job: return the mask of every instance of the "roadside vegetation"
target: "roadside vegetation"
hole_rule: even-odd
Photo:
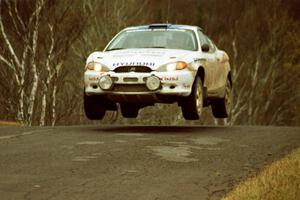
[[[0,126],[21,126],[21,124],[17,122],[9,121],[1,121],[0,119]]]
[[[215,41],[220,48],[226,50],[230,57],[232,66],[234,97],[232,116],[225,124],[242,125],[300,125],[300,38],[300,5],[299,0],[253,0],[249,1],[241,0],[205,0],[168,0],[164,1],[154,0],[87,0],[83,1],[39,0],[33,1],[14,0],[0,0],[0,120],[17,121],[28,126],[35,125],[46,126],[99,123],[138,124],[159,124],[163,125],[180,124],[187,124],[184,120],[179,109],[174,109],[174,105],[161,105],[141,110],[140,116],[136,121],[119,118],[117,113],[111,113],[101,122],[92,122],[87,120],[83,111],[83,74],[86,57],[93,51],[101,51],[110,39],[122,29],[128,26],[155,23],[166,23],[199,25]],[[213,124],[224,123],[216,120],[212,117],[210,110],[206,109],[201,121],[192,122],[188,124]]]
[[[255,177],[250,178],[244,182],[240,184],[230,193],[224,198],[222,200],[300,200],[300,148],[299,148],[284,158],[276,162],[265,168],[262,172],[258,173]]]

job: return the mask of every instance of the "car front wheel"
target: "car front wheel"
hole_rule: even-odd
[[[91,120],[99,120],[103,119],[104,116],[106,112],[106,108],[102,105],[101,104],[101,96],[87,96],[84,92],[84,110],[87,118]]]
[[[196,77],[196,78],[193,85],[191,94],[188,97],[184,98],[181,105],[183,116],[186,120],[197,120],[200,118],[203,108],[203,86],[200,77]]]
[[[229,80],[227,80],[226,85],[224,98],[216,99],[212,100],[212,101],[211,105],[213,114],[215,118],[229,118],[231,113],[232,105],[232,88],[231,84]]]

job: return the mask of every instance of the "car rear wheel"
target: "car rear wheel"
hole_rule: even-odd
[[[211,105],[213,114],[215,118],[229,118],[231,113],[232,105],[232,86],[229,80],[227,80],[226,85],[224,98],[216,99],[212,100]]]
[[[181,105],[183,116],[186,120],[197,120],[200,118],[203,108],[203,86],[200,77],[196,77],[195,81],[194,82],[191,94],[188,97],[184,98]]]
[[[84,92],[84,110],[87,118],[91,120],[99,120],[103,119],[104,116],[106,112],[106,108],[102,105],[101,104],[101,96],[87,96]]]
[[[122,116],[126,118],[136,118],[138,115],[139,109],[140,107],[134,104],[126,103],[121,103],[120,107],[121,109]]]

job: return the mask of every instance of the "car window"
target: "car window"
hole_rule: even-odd
[[[201,47],[203,44],[208,44],[208,42],[206,36],[201,32],[202,31],[198,29],[198,33]]]
[[[131,30],[125,31],[117,36],[111,43],[106,50],[107,51],[118,49],[141,48],[157,48],[178,49],[182,49],[186,50],[197,51],[198,47],[195,36],[194,32],[189,30],[176,29],[164,30],[166,29],[160,30],[153,30]]]
[[[208,42],[208,43],[210,47],[209,53],[214,53],[216,50],[216,48],[213,42],[212,43],[212,39],[211,41],[206,35]]]
[[[214,53],[216,49],[216,48],[212,41],[203,33],[202,32],[201,30],[198,30],[199,38],[201,47],[203,44],[208,44],[209,46],[210,47],[208,52],[206,53]]]

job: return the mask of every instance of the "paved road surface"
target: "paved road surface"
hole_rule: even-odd
[[[241,181],[259,171],[262,167],[283,156],[300,145],[300,128],[252,127],[188,127],[176,126],[170,127],[138,126],[79,126],[75,127],[64,127],[26,128],[0,127],[0,200],[7,200],[138,200],[194,200],[219,199]]]

